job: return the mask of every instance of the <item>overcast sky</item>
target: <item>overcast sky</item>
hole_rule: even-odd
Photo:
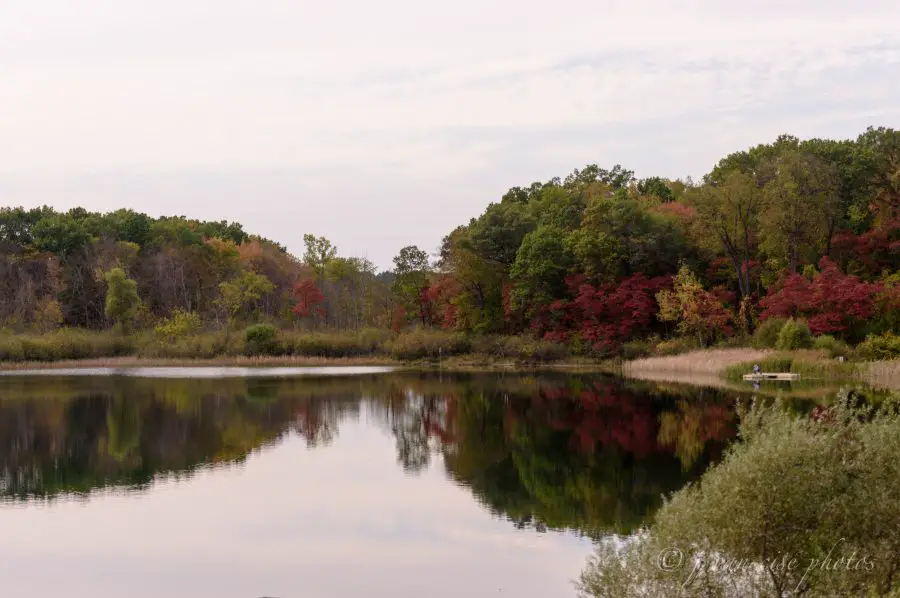
[[[434,252],[444,234],[476,215],[511,186],[563,175],[587,163],[624,164],[639,176],[700,177],[724,154],[789,133],[802,137],[854,137],[869,125],[900,126],[900,2],[817,0],[730,2],[562,0],[547,2],[457,0],[441,4],[409,0],[356,1],[249,0],[0,0],[0,204],[68,208],[77,205],[104,211],[126,206],[154,215],[179,214],[211,220],[232,219],[301,253],[303,232],[328,236],[344,255],[364,255],[386,269],[399,248],[412,243]]]

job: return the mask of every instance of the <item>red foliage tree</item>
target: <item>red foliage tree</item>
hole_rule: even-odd
[[[396,305],[392,313],[391,328],[394,332],[400,332],[405,327],[407,319],[407,310],[401,305]]]
[[[654,212],[673,218],[682,226],[686,228],[690,226],[696,217],[696,210],[692,207],[686,204],[676,201],[671,201],[652,208]]]
[[[560,342],[577,335],[599,351],[616,351],[624,341],[650,333],[659,309],[655,297],[656,293],[672,284],[669,277],[649,278],[639,273],[622,281],[617,285],[613,284],[596,287],[583,281],[580,277],[570,278],[567,282],[574,296],[572,301],[556,301],[540,309],[532,326],[542,332],[545,339]]]
[[[458,309],[453,300],[460,292],[460,285],[453,275],[444,274],[436,278],[433,284],[424,289],[422,300],[423,304],[422,308],[423,312],[428,314],[430,318],[440,319],[440,326],[445,329],[455,328],[457,321]]]
[[[819,262],[819,271],[811,280],[799,274],[785,275],[760,303],[763,310],[761,319],[772,317],[801,317],[807,319],[812,334],[839,333],[847,331],[853,324],[868,319],[873,315],[875,300],[881,290],[881,283],[864,283],[858,277],[842,273],[836,264],[826,257]]]
[[[884,270],[896,270],[900,264],[900,221],[894,220],[882,224],[875,228],[860,235],[855,235],[850,232],[845,232],[835,235],[832,241],[832,253],[844,266],[854,261],[854,271],[870,278],[879,277]]]
[[[300,317],[306,317],[321,316],[325,314],[324,304],[324,296],[312,278],[303,278],[296,283],[291,291],[295,302],[293,313]]]

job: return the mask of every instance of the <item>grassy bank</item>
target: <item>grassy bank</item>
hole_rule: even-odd
[[[386,330],[369,330],[313,333],[255,325],[243,331],[198,333],[172,338],[145,331],[123,336],[110,331],[63,329],[47,334],[12,334],[0,332],[0,370],[87,367],[185,366],[270,366],[381,365],[427,367],[439,365],[447,370],[471,371],[546,368],[619,374],[630,378],[711,386],[735,386],[758,363],[763,371],[799,373],[804,381],[861,381],[878,388],[900,390],[900,360],[858,361],[865,356],[856,354],[851,361],[840,362],[826,349],[784,351],[750,348],[716,348],[625,360],[601,360],[575,355],[562,345],[523,336],[470,336],[446,331],[420,330],[399,334]]]
[[[758,364],[763,372],[799,374],[802,379],[827,380],[851,380],[857,378],[859,364],[850,362],[841,362],[828,356],[824,351],[814,350],[798,350],[796,351],[781,351],[772,353],[759,360],[749,360],[736,363],[725,368],[725,375],[728,379],[737,381],[741,380],[743,375],[752,372],[753,366]]]
[[[150,332],[122,335],[107,331],[102,332],[67,329],[45,334],[0,334],[0,369],[83,367],[123,367],[159,365],[282,365],[303,366],[326,365],[425,365],[439,364],[449,369],[479,369],[545,366],[549,365],[585,369],[596,369],[600,366],[596,360],[572,358],[565,346],[525,337],[503,336],[484,336],[472,337],[444,331],[415,331],[399,334],[384,330],[364,330],[349,332],[312,333],[253,326],[242,332],[209,332],[184,335],[177,338],[165,337]]]

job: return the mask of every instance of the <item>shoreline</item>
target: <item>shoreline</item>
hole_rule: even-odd
[[[799,371],[802,379],[826,382],[864,383],[874,388],[893,391],[900,390],[900,360],[892,361],[840,363],[819,352],[807,350],[781,352],[770,349],[730,348],[715,348],[692,351],[676,355],[647,357],[628,361],[573,358],[545,362],[504,358],[480,354],[462,354],[439,360],[426,359],[405,361],[386,356],[328,357],[300,356],[222,356],[211,358],[163,358],[132,356],[49,361],[0,361],[0,372],[105,368],[200,367],[349,367],[372,366],[392,367],[399,371],[441,371],[449,373],[502,372],[512,373],[561,372],[610,375],[628,379],[664,383],[673,383],[736,390],[740,381],[729,376],[729,369],[755,362],[764,362],[768,359],[783,359],[790,363],[789,371]]]
[[[105,368],[177,367],[343,367],[377,366],[392,367],[405,371],[426,370],[459,371],[518,371],[561,370],[613,374],[616,368],[609,361],[589,360],[563,360],[555,362],[526,362],[475,355],[461,355],[448,358],[441,361],[435,360],[402,361],[389,357],[368,356],[354,357],[268,356],[223,356],[211,358],[159,358],[134,356],[48,361],[14,362],[0,362],[0,372]]]

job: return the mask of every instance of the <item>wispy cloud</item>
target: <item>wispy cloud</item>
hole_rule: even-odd
[[[404,0],[382,2],[288,3],[271,0],[160,0],[151,6],[133,1],[87,0],[76,5],[62,0],[45,0],[8,7],[0,24],[0,169],[7,182],[16,174],[17,197],[46,196],[47,177],[81,177],[101,171],[119,176],[195,177],[192,190],[216,172],[218,189],[245,172],[321,173],[308,186],[342,193],[321,207],[282,190],[267,200],[287,213],[304,211],[309,220],[356,244],[361,230],[339,219],[362,208],[355,203],[372,192],[372,180],[389,181],[378,201],[393,214],[414,213],[423,198],[405,193],[451,184],[471,196],[456,199],[445,189],[440,222],[424,222],[415,234],[376,241],[380,264],[408,238],[426,238],[435,246],[441,234],[513,185],[563,173],[587,162],[622,162],[642,174],[701,175],[725,152],[768,140],[779,133],[824,136],[855,134],[869,124],[897,125],[900,120],[900,42],[896,37],[900,4],[875,0],[851,8],[838,1],[777,3],[768,0],[740,5],[702,0],[677,8],[662,0],[640,2],[565,0],[543,5],[467,0],[440,7]],[[291,245],[299,236],[282,224],[259,221],[265,232]],[[91,196],[97,203],[123,202],[100,185]],[[219,202],[216,210],[238,214],[238,206]]]

